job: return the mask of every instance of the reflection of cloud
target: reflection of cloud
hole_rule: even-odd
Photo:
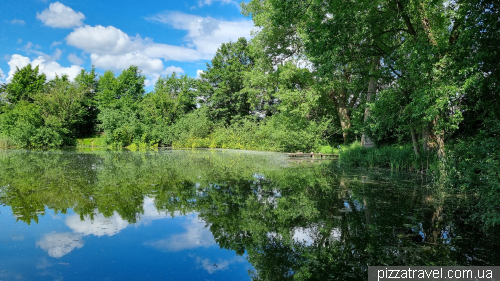
[[[88,216],[82,222],[79,215],[75,214],[66,217],[66,225],[71,228],[73,232],[85,235],[105,236],[103,235],[112,236],[118,233],[129,225],[128,221],[123,220],[120,215],[115,212],[112,216],[107,218],[100,214],[96,215],[92,221]],[[143,225],[149,225],[152,221],[164,218],[168,215],[164,212],[161,212],[156,209],[154,205],[154,199],[149,197],[145,197],[143,207],[144,213],[138,221],[136,226]]]
[[[294,233],[292,239],[297,242],[301,242],[307,245],[311,245],[314,241],[312,237],[313,235],[313,230],[309,228],[306,228],[298,227],[294,229]]]
[[[56,258],[59,258],[69,253],[76,248],[82,248],[84,243],[83,244],[82,236],[78,234],[68,233],[57,233],[53,232],[55,233],[47,234],[42,239],[35,244],[39,247],[48,252],[49,256]]]
[[[36,265],[36,268],[39,269],[43,269],[49,267],[53,266],[52,265],[44,256],[43,259],[42,257]]]
[[[96,236],[105,236],[103,235],[111,236],[116,234],[128,226],[128,222],[124,220],[115,212],[112,217],[106,218],[101,214],[96,215],[93,220],[87,218],[82,221],[78,215],[71,215],[67,217],[66,221],[66,225],[72,229],[76,233],[83,234],[84,236],[92,234]]]
[[[196,267],[200,268],[200,267],[204,269],[210,274],[214,273],[214,272],[222,270],[226,270],[229,266],[231,264],[244,262],[245,260],[242,256],[237,256],[230,260],[220,260],[220,259],[216,262],[214,262],[207,258],[205,259],[199,258],[201,257],[196,257],[196,262],[198,266]]]
[[[294,230],[292,239],[296,242],[300,243],[304,243],[305,245],[309,246],[313,244],[316,238],[320,237],[319,231],[320,227],[318,226],[314,226],[312,227],[305,228],[301,227],[296,227]],[[335,241],[340,239],[341,233],[338,229],[335,228],[331,230],[330,234],[331,235],[327,238],[332,241]]]
[[[24,277],[20,274],[13,271],[3,270],[1,270],[0,273],[0,280],[24,280]]]
[[[197,220],[197,215],[191,218],[189,223],[185,225],[186,231],[185,233],[175,234],[170,237],[165,239],[149,241],[144,244],[166,251],[178,251],[200,247],[208,247],[215,244],[213,237],[209,229],[205,228],[204,222]]]
[[[143,208],[144,212],[140,219],[137,223],[136,226],[143,225],[150,225],[152,221],[160,219],[162,219],[168,216],[166,212],[162,211],[158,211],[156,207],[154,205],[154,198],[149,197],[145,197],[144,200]],[[173,215],[180,215],[180,212],[175,211]]]
[[[11,237],[13,241],[23,241],[25,238],[25,236],[23,235],[14,235]]]

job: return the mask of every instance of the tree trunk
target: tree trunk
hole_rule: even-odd
[[[412,140],[415,156],[416,155],[418,156],[419,153],[418,148],[418,142],[416,136],[416,135],[413,129],[410,129]]]
[[[426,152],[429,150],[429,138],[430,134],[429,127],[428,125],[424,125],[424,127],[422,129],[422,139],[423,151]]]
[[[366,98],[366,102],[368,103],[372,101],[376,93],[377,87],[377,78],[372,76],[369,81],[368,89]],[[362,146],[367,147],[373,147],[374,145],[373,141],[367,136],[365,132],[364,131],[362,135],[361,142]],[[380,57],[375,57],[373,63],[373,72],[375,72],[379,69],[380,65]],[[364,122],[366,123],[371,113],[371,112],[368,106],[365,108],[364,117]]]
[[[445,152],[444,135],[444,131],[441,131],[437,133],[435,137],[436,137],[437,146],[438,152],[438,156],[440,160],[444,160],[443,159],[445,156]],[[437,126],[437,122],[439,117],[439,114],[433,122],[433,127]]]
[[[342,130],[343,130],[343,134],[344,144],[347,144],[349,132],[347,131],[350,129],[351,125],[350,115],[349,108],[347,108],[345,93],[342,93],[338,99],[337,108],[339,118]]]

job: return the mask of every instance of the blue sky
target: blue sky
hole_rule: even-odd
[[[0,0],[0,81],[9,81],[17,66],[21,68],[29,64],[38,65],[50,80],[57,74],[61,75],[66,74],[73,78],[79,73],[82,68],[89,69],[94,64],[99,73],[112,69],[116,75],[132,64],[138,66],[147,78],[146,84],[148,89],[160,75],[164,76],[174,71],[194,77],[204,69],[221,43],[235,41],[240,37],[250,38],[250,32],[254,27],[250,18],[246,18],[240,13],[239,0],[183,0],[143,1],[88,0],[84,1],[66,0],[53,1],[49,0]]]

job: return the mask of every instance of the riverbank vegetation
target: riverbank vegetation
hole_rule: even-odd
[[[442,1],[405,0],[373,1],[369,3],[260,0],[253,0],[242,6],[242,13],[251,16],[257,28],[251,41],[243,38],[222,45],[199,78],[174,74],[159,78],[151,92],[145,92],[145,78],[137,67],[131,66],[117,75],[109,70],[100,76],[94,69],[81,72],[72,82],[64,75],[48,82],[37,66],[29,65],[17,71],[9,82],[1,87],[0,110],[0,142],[5,146],[32,147],[77,145],[76,139],[97,135],[99,143],[114,147],[153,146],[232,148],[289,152],[330,150],[340,144],[351,148],[341,150],[340,160],[347,165],[382,167],[433,172],[454,190],[481,197],[479,209],[486,210],[482,220],[494,225],[500,223],[500,139],[500,106],[499,3],[492,0]],[[359,141],[362,145],[350,145]]]

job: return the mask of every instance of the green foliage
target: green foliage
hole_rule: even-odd
[[[34,96],[42,92],[46,81],[46,74],[39,74],[39,67],[37,66],[33,69],[30,63],[21,69],[17,68],[16,72],[15,72],[11,81],[7,84],[6,88],[7,98],[10,103],[16,103],[20,101],[28,101],[32,102]]]
[[[95,70],[94,66],[90,71],[83,70],[75,78],[75,82],[81,87],[85,94],[84,99],[82,104],[85,108],[85,112],[81,119],[75,126],[75,134],[79,137],[92,135],[96,132],[97,118],[98,113],[99,113],[97,100],[96,95],[98,92],[98,87],[99,77]]]
[[[77,147],[81,148],[90,147],[105,147],[107,146],[106,141],[104,136],[100,135],[96,135],[94,136],[87,137],[85,138],[81,138],[77,139]]]
[[[21,101],[14,106],[10,106],[4,113],[0,115],[0,133],[16,146],[26,147],[59,146],[64,143],[64,136],[67,131],[58,126],[44,126],[44,119],[40,107],[35,104],[25,101]]]
[[[251,110],[248,95],[243,89],[243,79],[245,72],[249,71],[253,66],[254,60],[249,50],[248,43],[245,38],[239,38],[237,42],[223,43],[216,53],[210,64],[207,64],[207,70],[201,74],[200,93],[204,101],[210,108],[210,112],[214,121],[223,121],[229,125],[230,119],[237,119],[249,115]]]
[[[156,82],[154,91],[146,95],[141,105],[141,114],[146,123],[153,124],[160,126],[166,126],[173,123],[182,116],[196,109],[196,80],[185,75],[178,77],[175,72],[171,76],[161,77]]]
[[[355,142],[350,145],[341,149],[340,151],[339,164],[342,165],[356,167],[368,167],[389,168],[392,170],[406,170],[419,171],[431,173],[435,173],[439,172],[439,165],[436,153],[435,152],[421,153],[419,155],[415,155],[413,147],[408,145],[404,146],[386,146],[378,148],[365,148],[361,146],[359,142]]]
[[[190,132],[198,132],[183,135],[173,143],[173,147],[189,147],[198,148],[202,147],[240,149],[255,150],[288,152],[303,151],[317,151],[324,142],[321,138],[329,124],[328,121],[319,122],[311,121],[297,114],[280,113],[272,116],[261,122],[256,122],[250,119],[245,119],[230,125],[220,124],[221,123],[212,125],[212,130],[199,131],[191,129]],[[202,125],[206,128],[211,128],[206,125]]]
[[[458,142],[449,153],[447,169],[448,180],[457,193],[467,195],[471,197],[479,199],[475,208],[474,218],[482,222],[488,227],[494,227],[500,225],[500,210],[499,206],[500,198],[500,143],[498,142],[499,124],[494,125],[492,123],[490,129],[494,128],[495,134],[491,136],[484,132],[473,138],[472,137]]]
[[[103,74],[105,75],[100,76],[98,82],[96,98],[99,108],[108,108],[114,106],[118,101],[119,96],[116,91],[117,85],[117,80],[113,72],[108,70]]]

